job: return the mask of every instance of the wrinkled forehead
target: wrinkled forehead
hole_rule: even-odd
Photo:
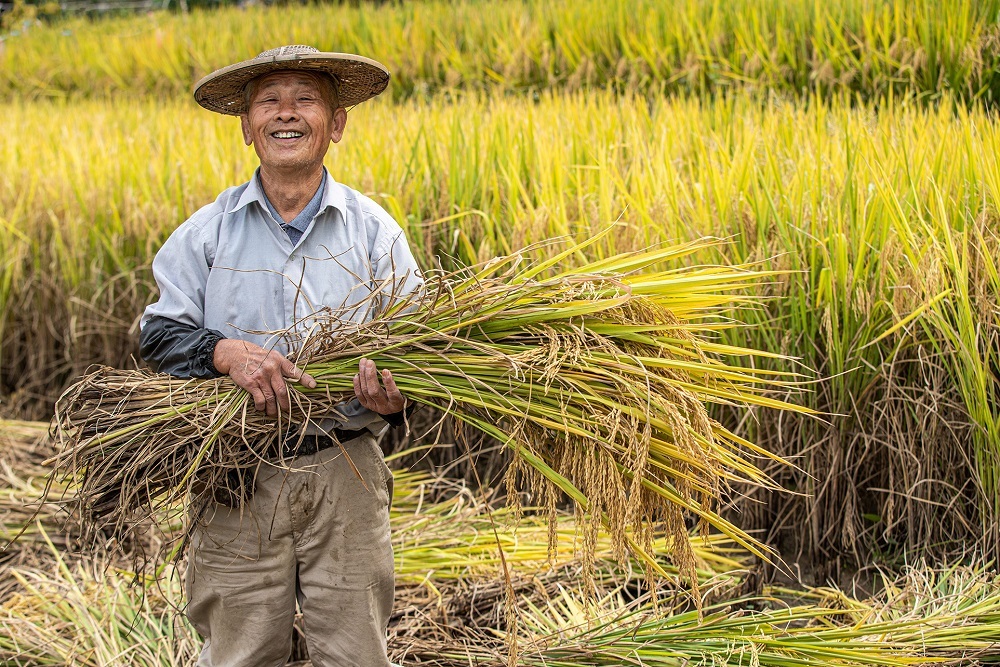
[[[286,70],[282,70],[259,77],[252,81],[256,91],[277,87],[291,86],[298,87],[311,87],[321,91],[328,89],[327,83],[333,83],[320,75],[309,72]]]

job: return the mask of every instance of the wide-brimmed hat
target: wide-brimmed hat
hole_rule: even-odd
[[[331,52],[322,52],[312,46],[298,45],[288,45],[265,51],[254,58],[219,69],[203,78],[195,85],[194,96],[197,102],[206,109],[224,114],[239,115],[247,112],[244,91],[245,85],[254,78],[281,70],[298,70],[322,72],[332,76],[336,82],[341,106],[350,107],[380,94],[387,87],[390,75],[387,69],[377,61],[357,55]]]

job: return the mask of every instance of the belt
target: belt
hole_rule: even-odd
[[[326,449],[355,439],[369,433],[368,429],[356,430],[347,430],[335,428],[328,431],[329,434],[310,434],[302,435],[297,432],[288,435],[282,445],[281,454],[283,458],[287,458],[310,455]]]
[[[357,438],[369,432],[365,430],[346,430],[337,428],[330,430],[329,434],[303,435],[297,432],[289,434],[281,446],[281,458],[285,459],[309,455]],[[242,502],[249,501],[254,496],[256,469],[253,467],[229,469],[226,483],[214,489],[211,493],[216,502],[231,507],[239,507]],[[273,459],[274,464],[279,462]]]

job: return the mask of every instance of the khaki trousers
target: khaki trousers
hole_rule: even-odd
[[[392,477],[374,437],[368,435],[288,462],[295,470],[264,466],[260,470],[253,499],[242,508],[230,508],[211,501],[193,533],[186,578],[188,600],[187,617],[205,640],[197,665],[201,667],[281,667],[290,655],[296,599],[301,606],[308,652],[315,667],[387,667],[386,630],[394,595],[393,556],[389,532],[389,506],[392,495]]]

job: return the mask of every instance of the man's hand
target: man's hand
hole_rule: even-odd
[[[375,363],[368,359],[362,359],[359,363],[359,373],[354,376],[354,389],[359,402],[366,408],[382,415],[392,414],[401,411],[405,407],[406,401],[395,383],[390,371],[384,369],[381,373],[383,386],[379,382],[379,376]]]
[[[316,388],[316,382],[312,377],[299,369],[280,353],[272,350],[267,350],[253,343],[236,339],[220,339],[214,349],[213,364],[218,372],[229,375],[237,385],[249,392],[253,399],[256,410],[263,411],[270,417],[277,417],[279,409],[286,413],[290,408],[286,379],[292,379],[309,388]]]

